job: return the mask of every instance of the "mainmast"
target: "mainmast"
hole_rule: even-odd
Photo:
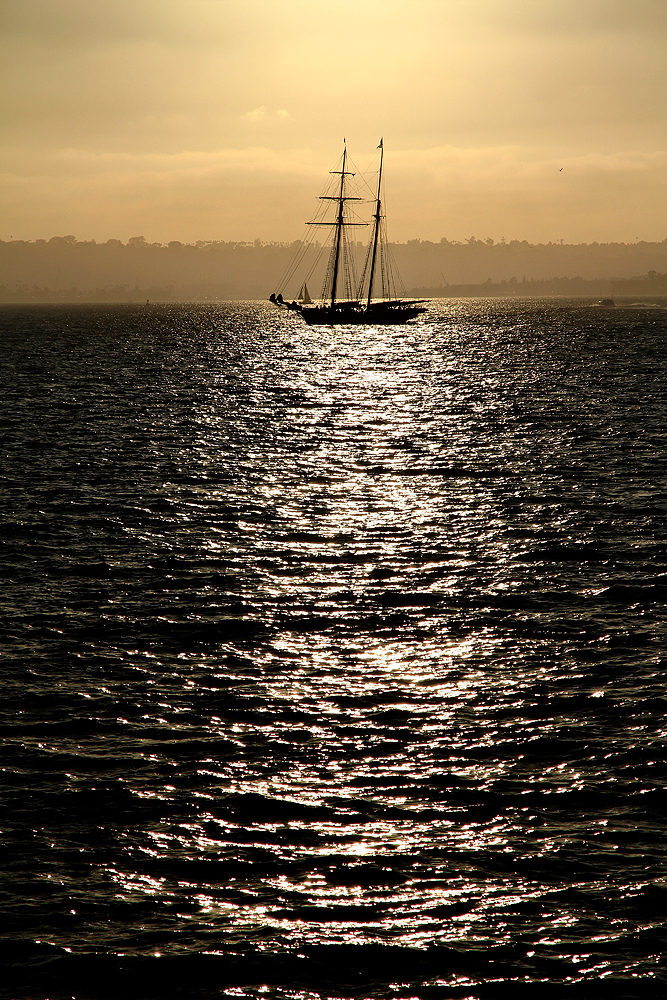
[[[381,221],[381,189],[383,158],[383,139],[381,139],[379,146],[381,152],[380,159],[376,204],[376,211],[374,217],[375,222],[374,225],[372,251],[367,302],[367,309],[371,304],[374,275]]]

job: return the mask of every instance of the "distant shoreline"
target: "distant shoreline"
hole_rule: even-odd
[[[570,294],[529,292],[504,290],[479,292],[475,286],[464,286],[458,290],[446,290],[447,294],[438,294],[434,291],[415,290],[410,295],[428,301],[467,299],[488,299],[524,301],[548,301],[565,304],[575,302],[593,307],[602,307],[609,304],[620,307],[633,305],[649,307],[667,307],[667,294],[618,294],[611,296],[600,294]],[[139,293],[136,298],[94,298],[81,294],[77,297],[64,293],[59,298],[0,298],[0,309],[16,307],[67,306],[126,306],[145,307],[198,304],[213,306],[217,305],[268,302],[267,298],[217,298],[197,297],[167,298],[156,295],[153,299]]]
[[[431,287],[414,287],[409,294],[419,298],[505,297],[530,298],[537,297],[582,298],[618,298],[639,297],[656,298],[667,297],[667,274],[652,273],[628,279],[607,280],[603,279],[559,278],[544,280],[487,282],[483,284],[465,284]]]
[[[118,240],[97,243],[68,236],[36,241],[0,241],[0,303],[55,302],[235,301],[266,299],[284,274],[299,243],[215,242],[152,244],[137,236],[124,243]],[[526,240],[496,243],[471,239],[461,243],[442,239],[439,243],[417,240],[391,244],[391,251],[407,295],[426,298],[524,296],[609,297],[667,295],[667,242],[622,244],[529,244]],[[315,245],[304,257],[305,271],[312,266],[311,289],[318,291],[323,280],[327,254]],[[282,291],[292,298],[298,294],[298,286]],[[365,245],[357,243],[358,256],[362,261]]]

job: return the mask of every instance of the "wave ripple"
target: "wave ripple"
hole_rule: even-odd
[[[665,716],[667,567],[666,314],[663,310],[595,310],[577,303],[480,301],[439,303],[419,322],[403,329],[316,329],[259,305],[4,308],[0,311],[2,620],[3,866],[5,929],[0,939],[11,997],[91,995],[238,997],[486,997],[511,986],[514,995],[586,996],[597,980],[607,996],[656,996],[665,980]]]

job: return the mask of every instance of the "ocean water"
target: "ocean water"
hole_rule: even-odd
[[[665,755],[667,647],[667,309],[629,304],[611,310],[572,301],[451,301],[434,302],[425,316],[406,328],[312,328],[264,303],[145,306],[5,307],[0,311],[0,637],[2,996],[28,1000],[99,997],[459,998],[664,995],[667,910]]]

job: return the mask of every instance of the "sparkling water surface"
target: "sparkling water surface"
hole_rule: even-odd
[[[665,757],[667,637],[667,310],[630,304],[611,310],[565,301],[457,300],[432,303],[426,316],[405,328],[316,328],[262,303],[146,306],[4,307],[0,312],[0,466],[2,810],[2,955],[7,997],[324,997],[662,996],[667,910]]]

